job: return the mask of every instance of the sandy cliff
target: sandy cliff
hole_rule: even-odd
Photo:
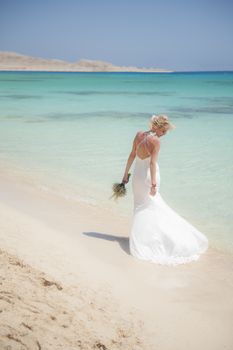
[[[91,60],[83,59],[73,63],[57,59],[47,59],[38,57],[34,57],[21,54],[14,52],[0,51],[0,70],[3,71],[13,70],[18,71],[18,70],[33,71],[61,71],[68,72],[173,72],[165,69],[153,68],[141,68],[130,66],[116,66],[111,63],[103,61],[95,60]]]

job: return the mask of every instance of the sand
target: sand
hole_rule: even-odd
[[[130,314],[126,320],[118,315],[114,316],[118,308],[116,303],[110,301],[109,296],[102,301],[91,287],[87,289],[79,284],[72,286],[63,285],[44,273],[24,263],[16,257],[1,250],[0,255],[2,283],[0,293],[1,316],[0,325],[0,343],[1,349],[117,349],[121,348],[132,349],[142,349],[143,343],[140,333],[143,326]]]
[[[95,206],[64,199],[55,194],[40,190],[23,178],[12,175],[2,169],[0,177],[0,238],[1,244],[0,325],[0,349],[99,349],[160,350],[207,349],[216,350],[233,348],[233,263],[232,255],[218,250],[211,246],[198,260],[188,264],[171,267],[154,264],[138,260],[129,254],[128,236],[130,228],[131,218],[120,217],[110,212],[101,210]]]
[[[25,55],[15,52],[4,51],[0,51],[0,71],[27,71],[58,72],[128,72],[169,73],[174,71],[160,68],[142,68],[131,66],[117,66],[109,62],[97,60],[82,59],[73,63],[58,59],[50,59],[44,58]]]

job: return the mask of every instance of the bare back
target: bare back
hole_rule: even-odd
[[[144,159],[149,158],[154,147],[153,143],[150,142],[150,138],[153,137],[146,132],[140,132],[137,137],[136,142],[136,154],[139,158],[143,160]]]

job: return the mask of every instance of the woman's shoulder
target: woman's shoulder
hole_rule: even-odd
[[[134,140],[139,140],[140,142],[140,140],[145,133],[145,132],[141,130],[137,132],[136,133],[136,134],[134,138]]]
[[[149,135],[148,136],[148,141],[155,146],[160,145],[160,140],[158,136],[156,135],[151,134]]]
[[[144,132],[146,131],[141,130],[137,132],[136,135],[136,136],[140,136],[146,133]]]
[[[139,139],[146,135],[147,135],[148,140],[149,140],[154,143],[156,144],[160,143],[159,137],[155,134],[148,134],[148,132],[146,131],[141,130],[137,132],[135,136],[135,139]]]

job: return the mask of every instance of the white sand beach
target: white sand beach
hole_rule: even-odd
[[[189,264],[172,267],[158,265],[138,260],[129,254],[128,239],[131,218],[122,218],[108,212],[101,211],[95,207],[62,198],[51,193],[40,191],[29,184],[26,179],[16,177],[2,169],[0,177],[0,233],[1,245],[0,249],[1,269],[0,304],[0,349],[83,349],[176,350],[193,349],[230,350],[233,346],[232,326],[233,322],[233,257],[210,246],[207,252],[196,261]]]
[[[233,169],[233,90],[232,1],[135,1],[23,1],[1,1],[0,12],[0,141],[0,350],[233,350],[233,213],[232,209]],[[130,174],[124,198],[113,199],[114,184],[122,182]],[[152,263],[148,258],[156,260],[162,264]]]

